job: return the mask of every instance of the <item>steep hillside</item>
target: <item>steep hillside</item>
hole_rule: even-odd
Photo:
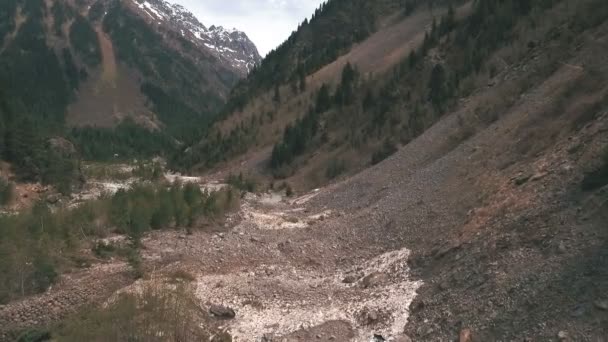
[[[340,113],[360,110],[337,98],[342,95],[360,99],[355,102],[360,106],[365,98],[367,88],[377,88],[386,81],[388,75],[425,41],[425,35],[445,17],[455,20],[469,14],[472,5],[464,1],[437,1],[431,6],[414,1],[387,1],[350,2],[330,1],[319,9],[310,21],[305,21],[287,41],[268,56],[257,69],[235,87],[221,118],[215,125],[215,129],[200,143],[179,158],[176,164],[187,167],[210,167],[244,153],[262,151],[278,142],[289,124],[293,124],[298,118],[303,120],[312,110],[327,118],[326,112],[336,112],[335,108],[340,107]],[[336,96],[338,87],[343,77],[352,89],[343,89],[346,93]],[[281,171],[279,176],[289,175],[290,171]],[[345,126],[343,120],[336,125]]]
[[[64,136],[75,143],[86,159],[108,159],[118,154],[122,157],[141,157],[170,153],[178,144],[192,142],[224,104],[232,86],[261,60],[256,48],[242,32],[215,27],[207,28],[182,7],[160,1],[81,0],[77,1],[7,0],[0,3],[0,84],[3,107],[0,129],[7,145],[2,147],[3,158],[14,163],[13,154],[29,158],[38,163],[38,158],[8,145],[12,135],[25,140],[12,145],[32,146],[25,136],[35,137],[34,149],[43,150],[46,139],[53,136]],[[36,174],[45,167],[37,165],[32,172]],[[30,132],[16,134],[19,129]]]
[[[312,20],[301,25],[298,31],[233,91],[222,120],[215,123],[213,131],[202,142],[189,149],[176,163],[188,167],[209,168],[228,162],[232,169],[286,180],[303,189],[316,187],[344,175],[353,174],[382,160],[410,142],[444,116],[453,112],[472,94],[501,82],[502,73],[527,63],[531,57],[543,59],[543,66],[529,73],[529,78],[493,99],[478,105],[476,122],[460,122],[467,130],[453,140],[458,141],[475,132],[477,126],[489,124],[518,94],[545,77],[571,54],[563,45],[575,40],[587,28],[603,22],[602,7],[586,21],[582,19],[585,4],[570,5],[568,13],[546,14],[562,1],[548,1],[536,3],[488,0],[475,2],[457,1],[434,2],[432,6],[412,3],[405,9],[403,2],[372,1],[346,8],[341,1],[331,1],[317,12]],[[326,45],[340,47],[329,52],[323,49],[306,50],[308,41],[328,41],[332,39],[348,42],[342,45]],[[353,18],[339,29],[326,23],[338,23],[338,18]],[[363,13],[370,13],[365,18],[374,24],[367,26],[356,20]],[[360,37],[354,28],[369,27]]]
[[[242,76],[246,76],[248,72],[261,62],[261,58],[255,46],[248,38],[246,34],[235,29],[226,29],[221,26],[214,26],[206,27],[183,6],[169,3],[163,0],[136,0],[132,2],[143,14],[146,20],[153,26],[159,25],[158,29],[165,34],[178,33],[184,38],[196,45],[201,50],[210,52],[224,64],[238,71]]]

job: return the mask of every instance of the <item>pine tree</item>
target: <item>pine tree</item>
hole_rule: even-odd
[[[447,94],[446,87],[446,83],[447,79],[446,74],[444,67],[440,64],[436,64],[432,70],[430,79],[429,84],[429,98],[431,102],[437,110],[441,110],[444,102],[446,101]]]

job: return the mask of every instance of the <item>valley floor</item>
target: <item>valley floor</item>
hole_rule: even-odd
[[[203,309],[219,304],[237,311],[234,319],[214,323],[228,330],[236,341],[256,341],[264,337],[288,341],[312,338],[329,341],[370,341],[374,336],[395,337],[401,334],[407,321],[409,306],[422,282],[410,279],[408,263],[409,251],[405,248],[387,252],[376,246],[360,243],[354,239],[355,230],[341,228],[333,222],[343,218],[344,213],[327,209],[309,209],[306,204],[323,190],[288,201],[277,194],[255,195],[247,194],[240,211],[229,219],[225,227],[215,232],[196,232],[189,236],[176,231],[155,232],[144,238],[142,256],[145,264],[154,270],[147,279],[131,283],[127,274],[128,266],[121,262],[108,262],[68,276],[46,293],[23,301],[0,307],[0,326],[16,329],[51,323],[89,302],[105,301],[115,293],[134,290],[148,283],[155,282],[175,270],[185,271],[197,277],[193,287]]]
[[[416,341],[576,341],[605,342],[608,333],[608,190],[605,185],[585,190],[580,186],[608,145],[608,113],[604,110],[586,110],[603,97],[604,92],[565,97],[593,76],[593,70],[566,62],[540,83],[513,98],[494,119],[464,134],[464,123],[477,119],[479,105],[504,94],[512,80],[504,74],[500,82],[463,100],[456,111],[443,117],[439,122],[387,160],[344,181],[294,199],[284,199],[276,195],[245,196],[240,209],[221,227],[213,227],[187,235],[174,231],[156,232],[143,239],[142,257],[151,276],[134,284],[126,276],[126,266],[118,263],[101,264],[66,277],[45,294],[0,307],[0,328],[16,329],[48,323],[89,302],[105,301],[118,291],[129,291],[181,268],[191,274],[199,305],[206,312],[217,304],[235,311],[235,318],[209,321],[230,331],[236,341],[334,341],[407,340],[404,333]],[[592,44],[577,61],[582,65],[599,55]],[[523,69],[514,68],[512,73],[526,73]]]

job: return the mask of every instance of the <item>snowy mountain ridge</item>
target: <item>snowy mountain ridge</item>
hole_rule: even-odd
[[[203,24],[189,11],[181,5],[177,4],[173,4],[164,0],[132,0],[138,9],[149,17],[148,18],[159,25],[164,24],[179,33],[185,38],[197,46],[206,50],[226,64],[237,70],[244,76],[254,67],[261,62],[261,57],[254,43],[249,39],[245,33],[236,29],[226,29],[221,26],[217,26],[213,25],[208,27]]]

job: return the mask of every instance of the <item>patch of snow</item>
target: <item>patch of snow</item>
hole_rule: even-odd
[[[138,5],[140,9],[143,9],[149,13],[151,13],[155,15],[157,19],[164,19],[166,18],[165,14],[164,14],[160,12],[152,5],[148,2],[146,1]]]

